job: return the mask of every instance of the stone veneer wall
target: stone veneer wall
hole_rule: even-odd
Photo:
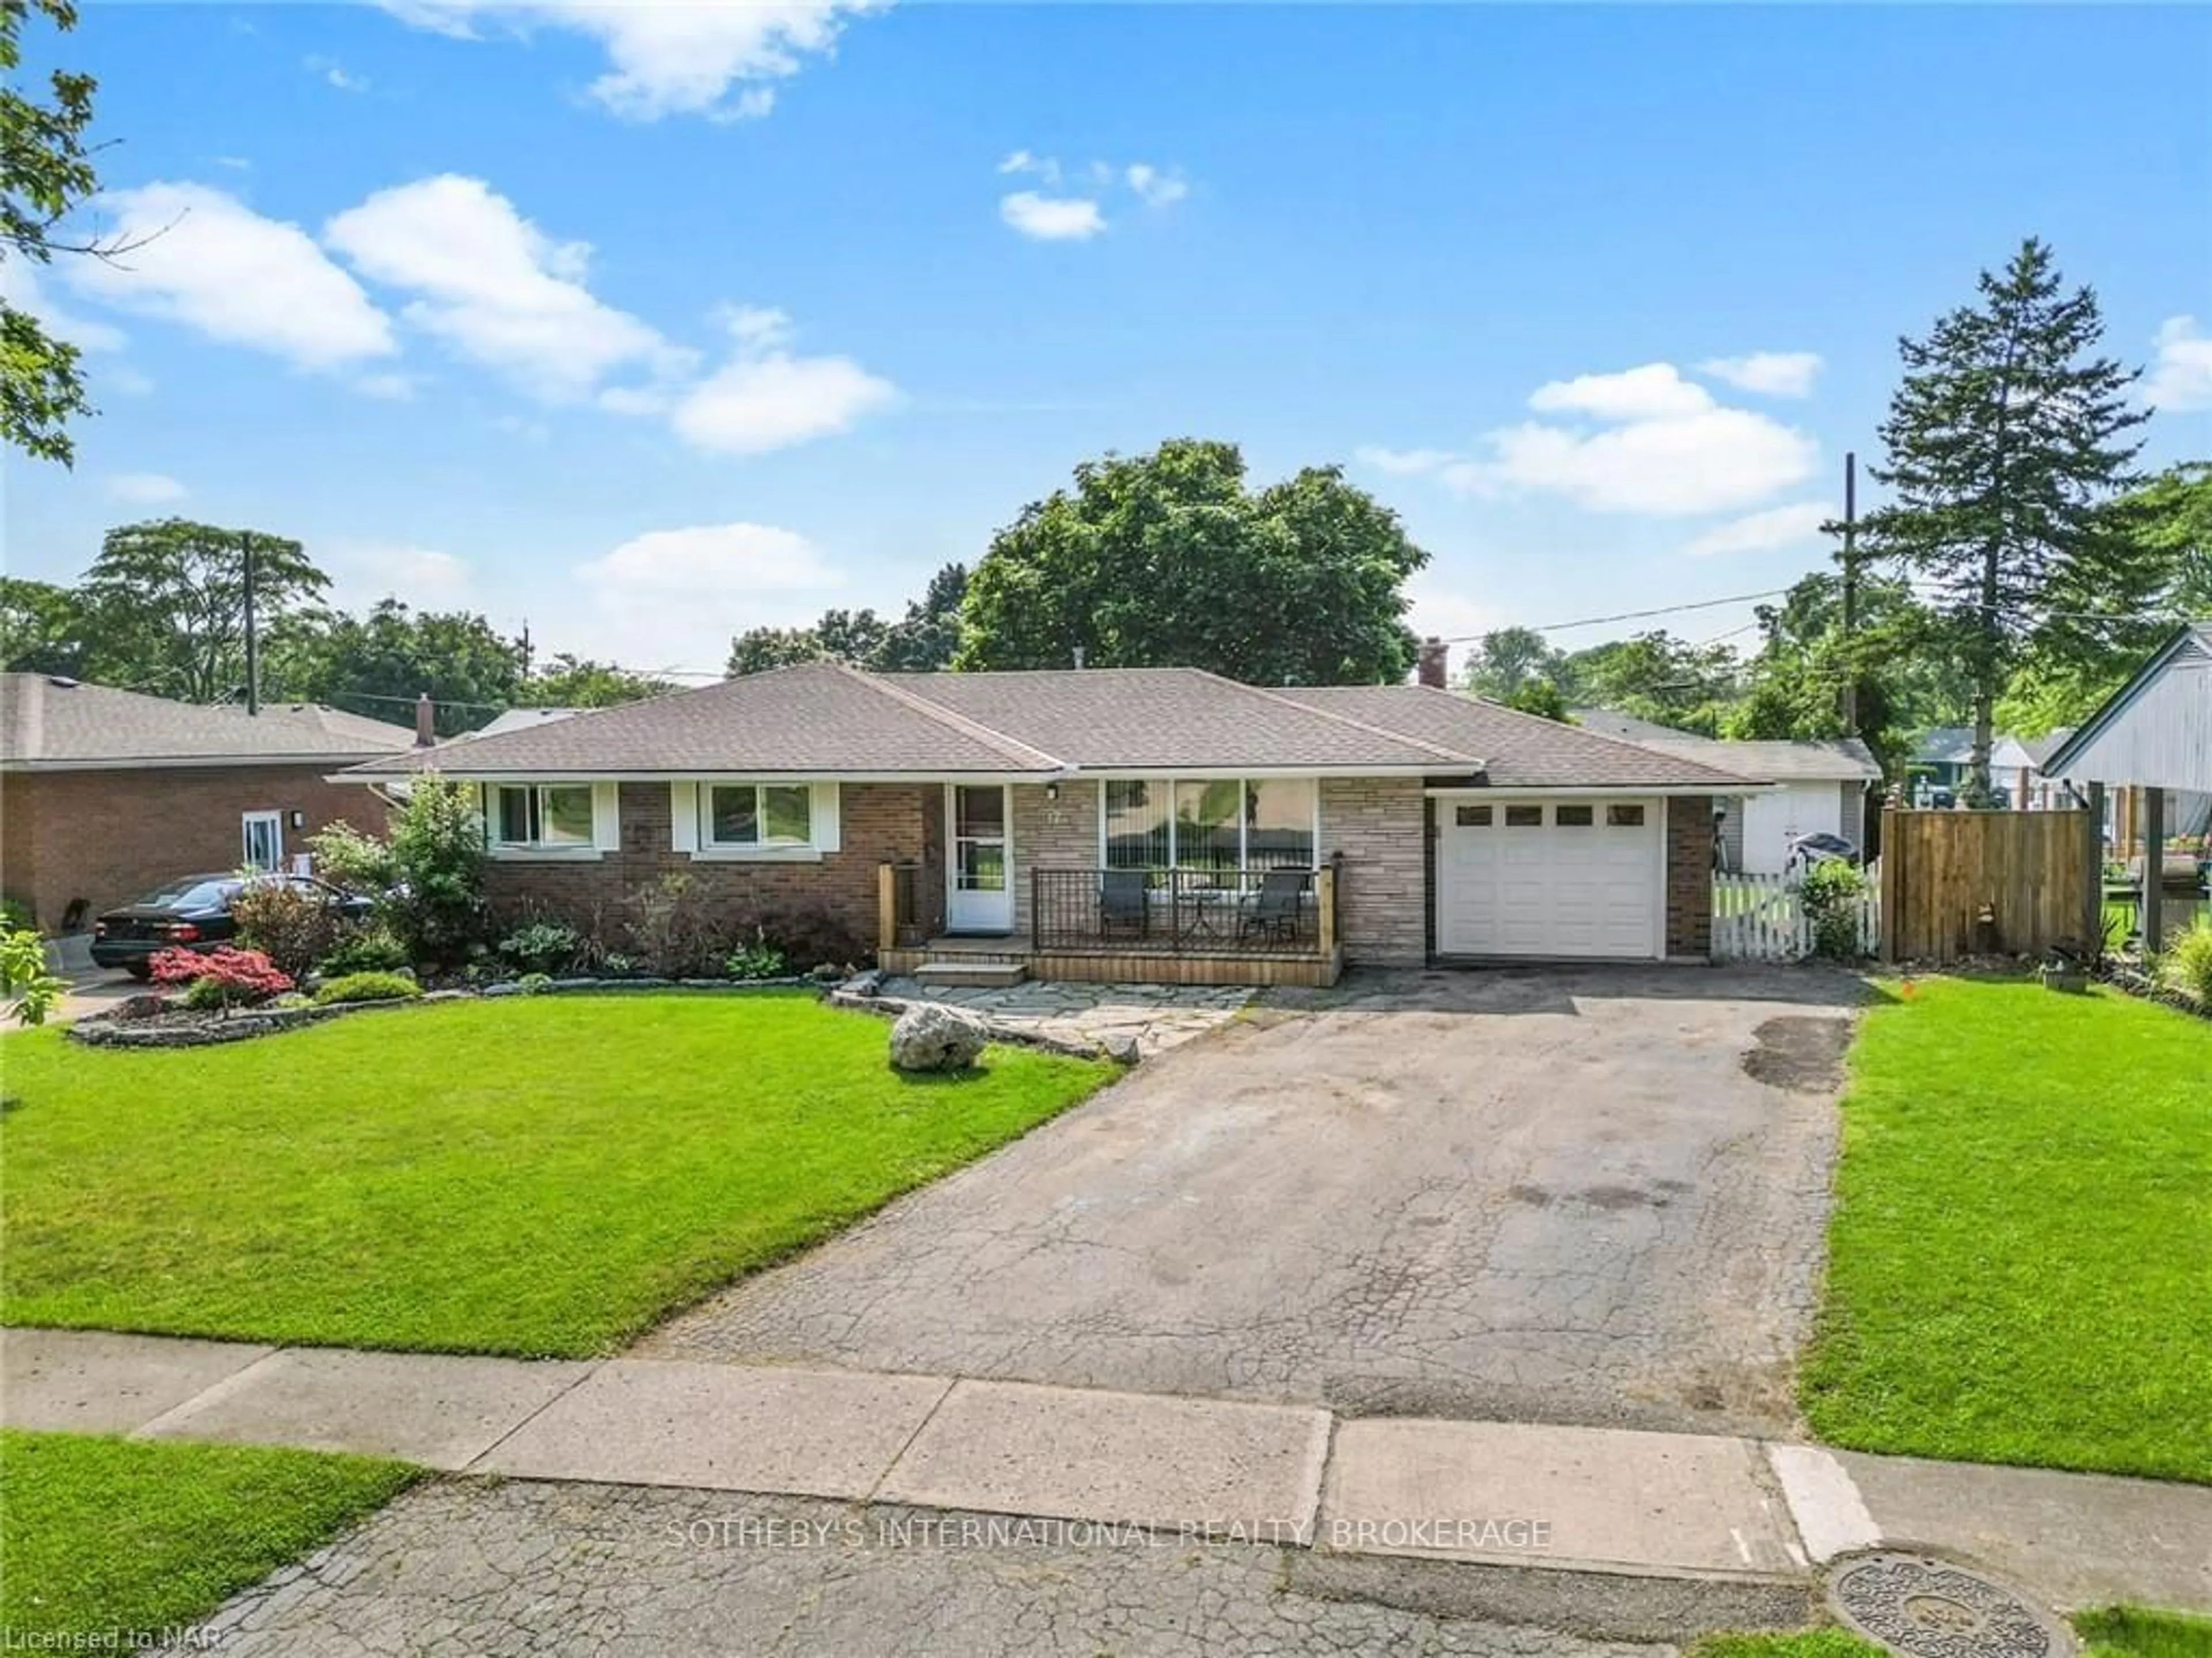
[[[1666,852],[1666,955],[1671,958],[1705,959],[1711,953],[1714,835],[1711,796],[1677,796],[1667,799]]]
[[[1425,802],[1421,778],[1324,778],[1320,786],[1320,856],[1324,859],[1340,853],[1345,862],[1338,905],[1339,930],[1348,963],[1419,966],[1426,961],[1427,897]]]
[[[1048,798],[1046,785],[1015,785],[1012,788],[1016,935],[1026,940],[1030,926],[1033,890],[1030,872],[1038,867],[1091,869],[1099,865],[1100,784],[1093,779],[1061,783],[1057,801]]]

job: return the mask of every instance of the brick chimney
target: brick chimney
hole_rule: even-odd
[[[1448,647],[1442,639],[1431,635],[1422,641],[1419,652],[1416,677],[1420,685],[1439,689],[1448,689]]]
[[[434,745],[437,740],[434,731],[434,706],[426,689],[419,694],[415,709],[416,745],[420,748]]]

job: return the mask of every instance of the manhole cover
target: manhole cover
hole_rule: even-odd
[[[1910,1658],[2067,1658],[2073,1643],[2059,1627],[2009,1589],[1940,1559],[1895,1554],[1861,1556],[1844,1564],[1830,1581],[1830,1600],[1843,1620],[1859,1632]]]

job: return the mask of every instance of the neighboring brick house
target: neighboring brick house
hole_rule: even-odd
[[[687,875],[687,901],[732,931],[807,911],[893,966],[955,975],[1158,978],[1185,982],[1330,982],[1346,962],[1402,965],[1465,959],[1702,959],[1710,932],[1712,796],[1760,788],[1739,774],[1422,685],[1264,689],[1184,669],[877,675],[817,662],[408,753],[355,768],[364,783],[432,768],[482,791],[495,906],[598,927],[628,916],[671,874]]]
[[[414,730],[313,705],[268,705],[251,715],[240,706],[202,707],[48,676],[17,673],[0,676],[0,896],[29,910],[44,930],[76,926],[178,876],[290,861],[313,833],[343,817],[367,829],[381,829],[386,810],[378,795],[329,776],[365,759],[413,747]]]

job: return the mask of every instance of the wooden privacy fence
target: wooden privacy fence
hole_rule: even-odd
[[[1948,963],[1975,953],[2039,953],[2063,938],[2082,939],[2091,867],[2088,816],[2082,811],[1976,811],[1890,808],[1883,812],[1880,896],[1886,959]]]
[[[1711,953],[1717,959],[1797,962],[1813,954],[1814,946],[1812,926],[1802,900],[1802,874],[1717,873],[1715,877]],[[1858,942],[1861,953],[1873,956],[1881,947],[1880,860],[1867,871],[1867,886],[1857,900]]]

